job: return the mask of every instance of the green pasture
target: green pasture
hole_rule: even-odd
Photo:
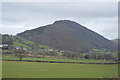
[[[29,49],[31,49],[31,47],[24,44],[17,41],[13,43],[15,46],[19,47],[23,46],[22,47]]]
[[[94,60],[80,59],[74,59],[60,58],[42,58],[28,57],[23,57],[22,61],[23,60],[32,60],[45,61],[54,61],[67,62],[77,62],[90,63],[114,63],[116,61],[112,61],[100,60]],[[10,55],[4,55],[3,54],[2,59],[7,60],[19,60],[19,57],[17,57]]]
[[[118,74],[118,66],[117,64],[109,65],[105,65],[101,64],[103,65],[93,64],[70,64],[66,63],[68,64],[62,63],[45,63],[33,62],[29,62],[13,61],[14,62],[10,61],[3,61],[2,64],[3,62],[2,68],[3,66],[3,72],[2,74],[3,78],[111,78]]]

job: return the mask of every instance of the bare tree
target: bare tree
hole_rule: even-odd
[[[20,62],[21,61],[23,57],[24,57],[27,52],[25,49],[21,48],[20,49],[16,49],[15,52],[14,50],[15,56],[19,57]]]

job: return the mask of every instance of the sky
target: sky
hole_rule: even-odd
[[[109,39],[114,39],[118,38],[118,3],[116,2],[2,2],[2,8],[0,7],[1,12],[2,10],[2,14],[0,12],[0,15],[2,15],[2,24],[0,22],[0,26],[2,26],[1,34],[9,34],[16,35],[16,34],[21,32],[43,26],[54,23],[54,21],[59,20],[71,20],[76,22],[92,30]],[[1,16],[0,17],[1,19]]]

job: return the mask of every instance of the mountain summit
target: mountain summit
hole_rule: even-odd
[[[36,29],[28,30],[24,32],[18,34],[16,35],[21,36],[27,39],[35,42],[38,43],[46,45],[60,50],[70,51],[79,52],[87,52],[94,48],[101,49],[105,48],[107,49],[111,49],[111,50],[116,48],[116,47],[113,43],[113,42],[107,39],[95,32],[81,25],[80,24],[73,21],[67,20],[59,20],[61,21],[56,21],[52,24],[37,28]]]

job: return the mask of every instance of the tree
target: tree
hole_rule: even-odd
[[[89,55],[87,53],[85,56],[85,59],[89,59]]]
[[[116,58],[117,58],[117,57],[115,52],[112,52],[106,49],[93,49],[89,54],[90,59],[101,60],[112,60]],[[114,55],[113,56],[113,54],[114,54]]]
[[[15,56],[19,57],[20,62],[21,61],[23,57],[24,57],[27,52],[27,51],[22,48],[18,49],[17,49],[14,51],[15,55]]]
[[[13,40],[12,36],[6,35],[2,35],[2,44],[6,44],[11,45],[13,44]]]

